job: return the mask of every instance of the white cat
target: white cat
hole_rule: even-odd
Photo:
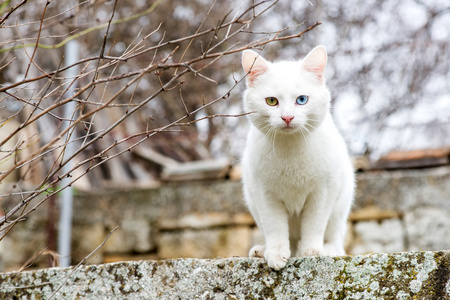
[[[255,112],[248,115],[251,126],[242,160],[244,193],[247,204],[258,226],[264,234],[266,245],[254,246],[250,251],[250,257],[265,257],[270,267],[276,270],[283,268],[291,255],[302,256],[345,255],[343,244],[346,231],[346,223],[353,199],[354,185],[354,173],[346,146],[343,139],[337,130],[330,115],[330,94],[325,84],[324,71],[327,60],[326,49],[322,46],[317,46],[302,60],[271,63],[262,58],[259,54],[250,50],[244,51],[242,59],[243,68],[247,75],[247,89],[244,96],[244,107],[246,112]]]

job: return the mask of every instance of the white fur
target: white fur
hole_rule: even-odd
[[[345,255],[343,246],[347,220],[353,199],[354,183],[354,174],[346,146],[334,124],[329,111],[330,103],[330,93],[326,87],[323,75],[327,57],[325,48],[320,46],[312,50],[304,60],[269,63],[253,51],[244,51],[243,62],[244,71],[248,73],[247,82],[248,87],[244,96],[244,107],[247,112],[254,111],[249,117],[251,126],[242,160],[244,193],[247,204],[258,226],[265,236],[266,246],[258,245],[250,249],[250,257],[265,257],[270,267],[278,270],[284,267],[291,255],[304,256]],[[310,98],[305,105],[296,105],[296,98],[301,95],[306,95]],[[277,97],[279,106],[269,106],[266,102],[266,97]],[[294,117],[288,125],[281,117]],[[254,67],[257,71],[251,72]]]

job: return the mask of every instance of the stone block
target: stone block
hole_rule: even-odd
[[[112,234],[104,246],[104,252],[109,253],[144,253],[152,251],[156,246],[156,229],[152,227],[149,221],[142,219],[134,219],[127,218],[121,221],[119,226]]]
[[[378,253],[385,252],[389,253],[394,252],[400,252],[405,250],[405,234],[404,227],[400,219],[387,219],[389,220],[377,221],[365,221],[354,224],[354,243],[349,252],[354,255],[370,253]]]
[[[79,225],[72,228],[72,248],[71,259],[73,263],[77,263],[81,261],[99,246],[107,236],[107,233],[101,223],[89,226],[83,226]],[[103,254],[104,248],[102,247],[92,255],[89,259],[88,263],[93,264],[103,263]]]
[[[407,234],[408,249],[419,251],[431,250],[450,249],[450,208],[448,205],[444,207],[423,207],[415,209],[409,212],[405,213],[405,226]]]
[[[46,219],[42,218],[43,216],[38,213],[30,216],[27,221],[20,222],[15,226],[12,229],[0,242],[0,265],[2,268],[0,271],[11,270],[20,268],[26,262],[37,254],[48,248],[47,244],[48,234],[46,230]],[[44,264],[34,264],[33,267],[49,267],[44,261]]]
[[[351,221],[355,221],[357,222],[362,221],[377,220],[377,221],[386,219],[399,218],[402,216],[402,213],[392,210],[382,210],[378,207],[374,205],[370,205],[365,207],[364,207],[354,211],[350,214],[349,218]]]
[[[162,180],[167,181],[188,181],[199,180],[222,179],[227,175],[229,171],[231,166],[229,158],[223,158],[221,159],[212,159],[189,162],[174,164],[167,164],[163,169],[161,176]]]
[[[189,257],[208,258],[220,257],[241,256],[247,256],[249,250],[252,233],[252,229],[247,226],[236,226],[229,228],[219,228],[201,229],[195,230],[191,229],[168,231],[160,232],[158,255],[161,259],[172,258],[185,258]]]
[[[360,209],[373,204],[382,210],[388,210],[401,212],[405,212],[420,206],[440,206],[445,207],[448,203],[448,195],[450,195],[450,166],[417,170],[387,171],[372,172],[362,173],[357,175],[357,185],[354,210]]]
[[[204,228],[208,228],[220,226],[225,226],[246,225],[251,226],[255,224],[252,217],[249,213],[239,213],[231,215],[225,212],[211,212],[207,213],[187,213],[182,215],[177,218],[167,218],[163,217],[159,218],[157,227],[161,230],[171,230],[187,228],[197,229]]]

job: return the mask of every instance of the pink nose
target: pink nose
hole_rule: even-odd
[[[283,116],[281,117],[286,124],[289,125],[292,120],[293,120],[294,116]]]

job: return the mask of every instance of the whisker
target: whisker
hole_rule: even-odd
[[[272,127],[273,131],[272,149],[273,154],[276,159],[277,156],[275,148],[275,144],[276,136],[278,132],[278,128],[274,127]]]

